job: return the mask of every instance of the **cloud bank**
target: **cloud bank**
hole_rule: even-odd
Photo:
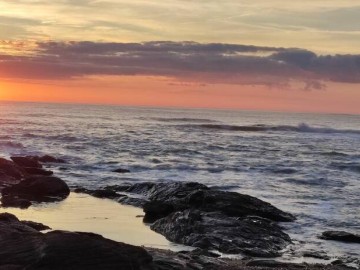
[[[66,80],[89,76],[99,76],[103,75],[116,76],[132,75],[169,77],[182,82],[195,82],[213,84],[262,85],[270,87],[289,88],[292,83],[297,82],[302,84],[303,89],[323,89],[327,82],[351,83],[355,84],[360,83],[360,55],[318,55],[305,49],[289,48],[263,47],[233,44],[213,43],[206,44],[193,42],[172,42],[162,41],[139,43],[106,43],[85,41],[87,42],[38,42],[32,49],[31,54],[21,55],[0,53],[0,76],[4,78],[11,78],[41,80]]]

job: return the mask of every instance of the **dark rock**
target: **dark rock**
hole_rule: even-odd
[[[83,269],[90,270],[106,269],[113,270],[149,270],[154,269],[151,256],[142,248],[112,241],[91,233],[80,233],[60,231],[55,231],[43,234],[21,222],[14,215],[4,214],[0,214],[0,237],[2,246],[0,252],[0,267],[4,267],[10,265],[20,269],[39,270],[51,269],[58,270],[75,269],[79,270]]]
[[[320,237],[320,238],[326,240],[331,240],[344,242],[351,243],[360,243],[360,235],[358,235],[342,231],[324,231]]]
[[[109,189],[105,189],[91,190],[81,187],[75,187],[77,188],[73,189],[73,192],[78,193],[82,193],[87,194],[93,196],[97,198],[101,198],[116,199],[126,195],[123,195],[119,194],[113,190]]]
[[[27,157],[11,157],[11,160],[19,166],[21,167],[34,168],[42,168],[42,166],[35,157],[30,157],[31,156]]]
[[[218,258],[222,255],[212,252],[210,252],[210,251],[198,248],[190,252],[191,255],[202,256],[210,257],[214,258]]]
[[[107,198],[111,199],[118,198],[122,195],[117,194],[115,191],[107,190],[95,190],[90,193],[90,194],[95,197],[100,198]]]
[[[90,192],[89,190],[83,187],[76,187],[72,189],[72,192],[77,193],[82,193],[91,194],[88,192]]]
[[[296,218],[288,213],[282,211],[268,203],[247,195],[211,189],[204,185],[193,182],[173,182],[161,183],[146,182],[130,185],[112,186],[105,189],[117,192],[122,192],[128,194],[116,200],[123,204],[127,204],[143,208],[145,213],[144,222],[149,223],[153,222],[151,229],[165,236],[171,241],[207,250],[211,249],[230,254],[244,253],[251,256],[268,257],[274,257],[279,256],[284,248],[291,243],[290,237],[277,225],[272,221],[291,221]]]
[[[274,261],[253,261],[246,263],[245,261],[212,257],[200,250],[176,253],[172,251],[138,247],[112,241],[95,234],[60,231],[41,233],[26,222],[20,221],[13,215],[5,213],[0,215],[0,237],[1,241],[0,258],[0,269],[9,270],[15,269],[40,270],[52,269],[57,270],[96,270],[100,269],[108,270],[223,270],[266,269],[270,268],[283,269],[294,269],[303,268],[304,265],[278,262]],[[338,263],[336,266],[312,265],[305,265],[310,270],[342,270],[349,269]]]
[[[303,257],[316,258],[316,259],[329,260],[332,258],[328,256],[325,252],[317,251],[306,251],[304,252],[303,253]]]
[[[29,267],[29,269],[115,269],[121,269],[125,270],[132,269],[151,269],[152,257],[142,248],[120,243],[106,239],[98,235],[90,233],[77,233],[58,231],[46,233],[44,238],[45,246],[43,249],[43,254],[39,261]]]
[[[113,172],[118,173],[130,173],[130,170],[119,168],[120,169],[113,170]]]
[[[43,163],[66,163],[66,161],[62,159],[56,158],[52,156],[48,155],[45,155],[41,157],[38,157],[38,161],[42,162]]]
[[[13,207],[18,208],[25,209],[29,208],[32,204],[29,200],[11,196],[5,195],[4,197],[4,194],[1,198],[1,201],[2,207],[8,208],[6,207]]]
[[[55,177],[41,176],[34,176],[24,180],[19,183],[9,187],[2,189],[2,195],[11,197],[30,200],[39,202],[54,201],[61,200],[67,197],[70,192],[69,188],[65,182],[59,178]]]
[[[343,265],[344,263],[344,261],[340,259],[339,259],[332,261],[331,264],[334,265]]]
[[[144,199],[140,198],[131,197],[127,196],[121,196],[117,201],[122,204],[129,205],[137,207],[141,207],[142,208],[148,201]]]
[[[20,222],[27,226],[28,226],[38,231],[43,231],[52,229],[48,226],[44,225],[44,224],[31,221],[22,221]]]
[[[147,203],[146,202],[144,206],[143,207],[145,213],[144,222],[147,223],[152,223],[161,218],[165,217],[173,212],[174,212],[174,207],[170,204],[158,201],[151,201]]]
[[[38,175],[49,176],[53,175],[53,172],[51,171],[46,170],[38,168],[34,168],[30,167],[31,168],[23,168],[26,173],[30,175]]]
[[[106,186],[105,189],[114,191],[119,192],[125,192],[130,188],[133,186],[130,184],[123,184],[121,185],[116,185]]]
[[[19,221],[17,217],[15,215],[8,213],[1,213],[0,216],[0,222],[17,222]]]
[[[1,266],[0,264],[0,270],[23,270],[23,267],[16,265],[3,265]]]
[[[148,249],[148,251],[153,257],[154,264],[156,265],[156,270],[220,270],[229,269],[225,267],[228,266],[228,262],[225,261],[219,258],[214,258],[206,256],[199,254],[193,254],[189,252],[180,252],[176,253],[166,250],[162,250]],[[232,270],[235,270],[233,267]],[[240,269],[242,268],[235,268]]]
[[[202,212],[198,210],[186,210],[173,213],[166,217],[158,220],[151,225],[151,229],[163,235],[169,240],[174,242],[204,249],[210,249],[217,250],[224,253],[233,254],[243,253],[251,256],[264,257],[274,257],[279,256],[284,248],[291,243],[290,237],[282,231],[280,227],[273,222],[264,218],[254,217],[238,218],[230,217],[218,212]]]
[[[143,182],[141,183],[137,183],[133,185],[129,185],[117,186],[117,190],[120,191],[131,193],[132,193],[145,196],[149,196],[150,191],[156,186],[156,184],[152,182]]]
[[[248,266],[259,267],[274,268],[289,269],[298,268],[307,268],[307,266],[306,265],[293,263],[281,262],[273,260],[252,260],[245,265]]]
[[[134,193],[145,196],[151,201],[157,201],[172,205],[175,210],[183,210],[191,208],[195,208],[207,212],[219,211],[229,216],[238,217],[243,217],[253,215],[270,219],[274,221],[294,221],[295,217],[288,213],[282,211],[268,203],[251,196],[242,194],[211,189],[204,185],[193,182],[179,182],[153,183],[138,183],[126,189],[125,192]]]
[[[208,187],[202,184],[194,182],[164,182],[162,183],[147,183],[148,186],[151,187],[148,192],[148,195],[151,200],[156,200],[163,201],[167,199],[183,199],[187,197],[195,192],[202,191],[206,191],[210,190]]]
[[[25,171],[13,162],[2,158],[0,158],[0,183],[5,184],[14,184],[19,182],[24,176]]]

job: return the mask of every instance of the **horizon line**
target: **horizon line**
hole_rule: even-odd
[[[217,111],[240,112],[246,112],[281,113],[304,114],[332,115],[353,116],[360,116],[360,113],[350,113],[332,112],[310,111],[303,111],[281,110],[273,110],[237,108],[225,108],[203,107],[179,106],[166,106],[145,104],[141,105],[137,104],[130,104],[108,103],[93,103],[70,101],[63,102],[59,101],[33,101],[11,100],[0,100],[0,104],[3,103],[33,104],[63,105],[93,106],[106,107],[121,107],[130,108],[155,109],[178,110],[195,110]]]

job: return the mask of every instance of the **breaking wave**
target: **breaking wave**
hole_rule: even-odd
[[[2,141],[4,142],[0,142],[0,148],[16,148],[21,149],[19,148],[24,148],[23,144],[19,143],[17,143],[9,141]]]
[[[196,123],[200,122],[205,123],[218,123],[218,121],[209,119],[199,118],[150,118],[153,120],[163,122],[182,122],[186,123],[186,122],[190,123],[192,122]]]
[[[339,134],[337,133],[344,134],[344,133],[351,134],[360,134],[360,130],[341,129],[327,128],[316,127],[312,127],[304,123],[297,126],[285,125],[272,126],[270,125],[250,125],[246,126],[230,125],[211,124],[189,125],[185,127],[190,127],[207,129],[220,130],[234,131],[251,132],[262,132],[275,131],[289,132],[312,133],[320,133]]]

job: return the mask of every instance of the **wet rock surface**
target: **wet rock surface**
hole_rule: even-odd
[[[19,166],[13,162],[5,159],[4,158],[0,158],[0,184],[2,187],[13,184],[17,183],[23,178],[25,173],[23,169]]]
[[[25,157],[11,157],[12,161],[0,157],[0,178],[1,202],[3,207],[8,207],[27,208],[32,204],[31,201],[44,202],[62,200],[68,196],[70,191],[66,183],[61,179],[51,176],[54,172],[43,169],[39,160],[45,160],[35,156],[27,156]]]
[[[281,252],[287,245],[291,243],[290,237],[282,231],[280,227],[273,222],[264,218],[254,217],[236,218],[230,217],[218,212],[204,212],[197,210],[186,210],[181,212],[175,212],[165,218],[160,219],[151,225],[151,229],[166,236],[166,238],[174,242],[204,249],[217,250],[224,253],[233,254],[237,254],[241,253],[252,256],[259,257],[274,257],[279,256]]]
[[[32,204],[30,200],[26,199],[19,198],[16,196],[11,196],[3,195],[1,198],[1,206],[6,208],[7,207],[13,207],[22,209],[26,209],[30,207]]]
[[[284,212],[268,203],[251,196],[233,192],[229,192],[211,189],[204,185],[194,182],[168,182],[166,183],[141,183],[128,187],[123,187],[123,192],[133,193],[145,196],[151,201],[162,202],[173,206],[175,210],[183,210],[191,208],[195,208],[207,212],[219,211],[229,216],[238,217],[242,217],[250,215],[254,215],[270,219],[270,220],[287,222],[295,220],[295,217],[289,213]],[[121,191],[121,186],[116,189]]]
[[[41,231],[50,230],[52,229],[48,226],[41,223],[34,222],[32,221],[21,221],[22,224],[23,222],[23,224],[28,226],[38,231]]]
[[[139,270],[153,269],[152,262],[152,258],[145,249],[125,244],[112,241],[95,234],[58,231],[54,231],[44,234],[21,222],[15,216],[8,214],[0,214],[0,238],[2,243],[2,247],[0,251],[0,266],[4,267],[11,265],[20,269],[121,269],[126,270],[130,269]]]
[[[320,238],[326,240],[331,240],[344,242],[351,243],[360,243],[360,235],[354,234],[348,232],[342,231],[324,231],[320,237]]]
[[[127,169],[119,168],[114,170],[113,171],[113,172],[118,173],[130,173],[131,171]]]
[[[129,195],[133,195],[142,196],[142,200],[153,202],[158,204],[162,203],[173,206],[175,211],[193,208],[199,209],[206,212],[217,211],[224,212],[227,216],[242,217],[250,215],[255,215],[277,221],[290,222],[296,219],[293,215],[280,210],[268,203],[251,196],[242,194],[211,189],[204,185],[194,182],[172,182],[160,183],[145,182],[132,185],[123,185],[106,187],[107,190],[111,190]],[[149,215],[158,215],[153,211],[148,211]]]
[[[332,258],[325,253],[326,252],[320,251],[310,250],[312,251],[306,251],[302,253],[303,257],[310,258],[312,258],[324,260],[329,260]]]
[[[112,190],[104,189],[95,190],[91,190],[84,188],[78,187],[74,189],[73,188],[73,192],[78,193],[83,193],[88,194],[97,198],[102,198],[115,199],[126,195],[121,195]]]
[[[41,165],[36,157],[29,156],[25,157],[20,157],[16,156],[18,157],[11,157],[11,160],[16,164],[21,167],[32,168],[42,168],[42,165]]]
[[[49,176],[53,175],[53,172],[51,171],[46,170],[38,168],[30,168],[24,167],[26,168],[23,168],[26,173],[30,175],[38,175]]]
[[[57,162],[62,160],[49,156],[40,157],[34,156],[27,156],[23,157],[18,156],[14,157],[11,157],[11,161],[4,158],[0,158],[0,190],[4,187],[13,185],[18,183],[24,179],[30,176],[37,175],[47,176],[51,176],[54,172],[41,168],[43,167],[41,163],[50,158],[53,160],[57,160]]]
[[[325,265],[319,264],[293,263],[274,260],[261,260],[248,258],[240,259],[230,259],[213,257],[202,254],[199,254],[198,250],[187,252],[181,252],[175,253],[170,251],[153,249],[147,249],[149,253],[153,256],[153,260],[159,270],[257,270],[280,269],[284,269],[291,270],[289,269],[327,270],[349,270],[354,268],[347,267],[343,265]]]
[[[44,155],[44,156],[39,157],[35,157],[37,158],[39,162],[46,163],[66,163],[66,161],[62,159],[58,158],[48,155]]]
[[[42,176],[33,176],[23,180],[19,183],[3,189],[2,194],[3,197],[9,197],[23,199],[40,202],[45,202],[56,201],[61,200],[65,198],[70,194],[70,190],[66,183],[61,179],[56,177]]]
[[[0,252],[0,269],[25,269],[36,270],[55,269],[68,270],[72,269],[83,270],[96,270],[100,269],[107,270],[211,270],[220,270],[275,269],[320,269],[339,270],[348,269],[341,265],[318,265],[296,264],[273,261],[245,260],[232,260],[219,257],[201,250],[196,250],[189,252],[174,252],[149,248],[147,249],[113,241],[92,233],[85,233],[61,231],[53,231],[45,233],[40,233],[33,222],[20,221],[13,215],[5,213],[0,215],[0,237],[2,245]]]

